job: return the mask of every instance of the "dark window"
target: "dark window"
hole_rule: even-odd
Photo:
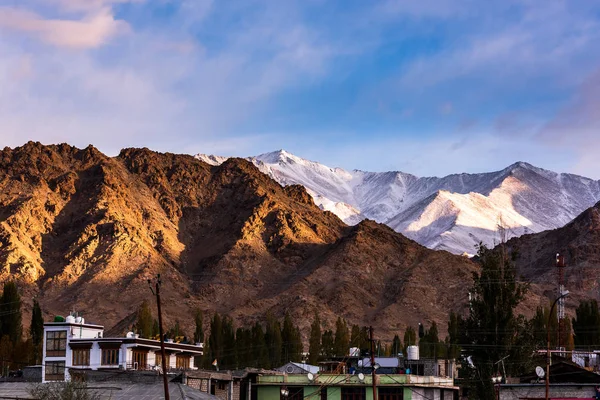
[[[73,355],[73,366],[89,366],[90,362],[90,350],[88,349],[74,349],[72,353]]]
[[[58,362],[46,361],[45,366],[45,381],[65,381],[65,362]]]
[[[119,363],[119,350],[118,348],[114,348],[112,349],[102,349],[102,355],[101,364],[104,365],[118,365]]]
[[[341,400],[364,400],[366,399],[365,388],[361,387],[342,387],[341,390]]]
[[[379,397],[380,400],[403,400],[404,389],[401,387],[395,387],[391,388],[380,388],[378,389]]]
[[[46,357],[64,357],[66,354],[67,330],[62,331],[46,331]]]
[[[327,400],[327,388],[322,388],[320,394],[320,400]]]

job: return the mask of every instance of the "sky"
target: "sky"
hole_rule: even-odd
[[[90,143],[108,155],[117,155],[123,147],[143,147],[176,153],[251,156],[280,149],[334,167],[375,171],[400,170],[422,176],[499,170],[516,161],[526,161],[542,168],[600,178],[600,0],[226,0],[0,0],[0,146],[16,147],[32,139],[47,144],[65,142],[83,148]]]

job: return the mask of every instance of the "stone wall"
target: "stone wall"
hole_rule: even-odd
[[[517,386],[500,386],[499,399],[502,400],[519,400],[525,398],[536,398],[545,399],[545,385],[541,384],[531,384],[533,385]],[[595,395],[595,385],[585,384],[572,384],[574,385],[556,386],[551,386],[549,394],[551,398],[573,398],[592,399]]]

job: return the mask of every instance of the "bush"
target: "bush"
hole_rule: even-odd
[[[57,382],[55,383],[45,383],[37,384],[29,390],[29,393],[33,398],[41,400],[98,400],[102,397],[98,394],[88,389],[87,384],[83,382]]]

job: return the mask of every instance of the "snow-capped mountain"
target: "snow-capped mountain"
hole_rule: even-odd
[[[600,200],[600,182],[573,174],[561,174],[538,168],[523,162],[516,163],[498,172],[475,174],[456,174],[443,177],[420,177],[397,171],[379,173],[328,167],[320,163],[306,160],[281,150],[248,158],[262,171],[283,185],[300,184],[306,187],[319,207],[333,212],[348,224],[354,224],[365,218],[385,223],[394,229],[430,248],[447,250],[454,253],[473,253],[479,241],[491,246],[499,242],[502,236],[508,238],[560,227],[568,223],[580,213]],[[227,157],[199,155],[196,157],[214,166],[222,163]]]

